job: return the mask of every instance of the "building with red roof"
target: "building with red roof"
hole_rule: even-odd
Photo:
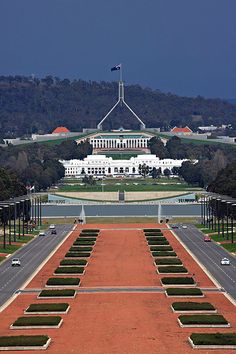
[[[171,129],[171,133],[178,134],[182,134],[187,135],[193,133],[193,132],[189,127],[185,126],[186,127],[175,127]]]
[[[52,133],[53,134],[63,134],[71,132],[65,127],[61,126],[62,127],[58,127],[55,129],[54,130]]]

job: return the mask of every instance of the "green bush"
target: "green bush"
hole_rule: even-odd
[[[173,248],[171,246],[167,246],[163,245],[165,246],[150,246],[150,250],[151,252],[156,251],[173,251]]]
[[[202,291],[198,288],[168,288],[167,290],[166,288],[166,293],[170,296],[199,296],[203,295]]]
[[[61,266],[65,266],[68,265],[68,266],[72,265],[76,265],[85,266],[87,263],[88,262],[84,259],[65,259],[61,261],[60,264]]]
[[[61,320],[61,317],[59,316],[48,316],[44,317],[40,316],[30,316],[32,317],[26,316],[28,317],[19,317],[13,324],[13,326],[55,326],[59,324]]]
[[[42,304],[31,304],[26,311],[27,313],[38,312],[64,312],[68,309],[69,305],[68,303],[44,303]]]
[[[49,339],[49,337],[45,335],[21,335],[19,336],[1,336],[0,339],[0,347],[17,347],[38,346],[42,346],[46,344]]]
[[[65,257],[68,258],[73,258],[71,257],[79,258],[83,258],[90,257],[91,253],[87,252],[69,252],[67,253],[66,253]]]
[[[74,244],[75,245],[82,246],[83,245],[87,245],[94,246],[95,244],[95,242],[94,241],[82,240],[77,240],[79,241],[75,241]]]
[[[158,265],[182,265],[182,261],[178,258],[162,258],[160,259],[155,259],[155,264]]]
[[[158,266],[158,272],[161,273],[186,273],[188,272],[186,268],[182,266]]]
[[[213,305],[207,302],[197,303],[199,302],[173,302],[172,305],[173,309],[177,311],[214,311],[215,309]]]
[[[77,266],[65,267],[61,266],[63,267],[58,267],[55,271],[54,273],[57,274],[82,274],[84,271],[84,267]]]
[[[169,242],[166,240],[162,240],[158,241],[148,241],[148,245],[169,245]]]
[[[188,284],[186,285],[191,285],[195,283],[194,279],[191,277],[165,277],[160,279],[164,285],[170,285],[175,284],[182,285]]]
[[[93,249],[93,247],[89,246],[72,246],[70,249],[70,253],[71,252],[91,252]],[[73,250],[71,250],[72,249],[73,247]]]
[[[39,295],[39,297],[73,297],[75,294],[75,290],[73,289],[59,289],[55,290],[42,290]]]
[[[194,333],[192,334],[191,334],[190,338],[193,342],[194,345],[236,345],[236,333]]]
[[[56,285],[66,285],[64,286],[73,285],[79,285],[80,283],[80,279],[78,278],[49,278],[46,283],[46,285],[50,286],[51,284],[51,286]]]
[[[164,257],[162,256],[167,257],[175,257],[176,255],[176,253],[174,252],[159,251],[157,251],[159,252],[152,252],[152,256],[155,257]]]
[[[206,325],[226,325],[229,323],[228,322],[222,315],[216,314],[197,314],[195,315],[181,315],[178,317],[180,321],[183,325],[201,325],[199,324]]]

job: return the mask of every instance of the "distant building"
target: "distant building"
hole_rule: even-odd
[[[185,135],[192,134],[193,132],[189,127],[185,126],[186,127],[176,127],[172,128],[170,132],[176,134],[181,135]]]
[[[65,134],[70,132],[66,127],[60,126],[61,127],[57,127],[57,128],[53,130],[52,134]]]
[[[60,161],[65,168],[65,177],[81,177],[85,175],[90,175],[99,177],[106,176],[114,177],[119,176],[130,176],[135,177],[140,176],[139,171],[139,165],[145,164],[151,169],[155,168],[157,169],[161,169],[162,173],[166,168],[172,171],[173,167],[181,167],[182,163],[188,160],[184,159],[180,160],[168,159],[161,159],[155,155],[151,154],[139,155],[136,157],[132,157],[128,160],[114,160],[110,157],[106,157],[105,155],[91,155],[87,156],[84,160],[79,160],[75,159],[66,161],[65,159]]]

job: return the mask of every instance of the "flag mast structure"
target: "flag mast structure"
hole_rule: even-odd
[[[111,67],[111,71],[114,71],[119,70],[120,74],[120,76],[118,88],[118,99],[117,101],[109,111],[102,119],[98,124],[97,127],[98,130],[102,130],[102,125],[103,123],[106,119],[118,105],[119,103],[122,107],[123,103],[126,107],[138,121],[140,124],[140,130],[144,130],[146,127],[144,123],[125,101],[124,92],[124,86],[122,68],[122,64],[119,64],[112,68]]]

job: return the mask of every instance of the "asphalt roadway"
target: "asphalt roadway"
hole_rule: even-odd
[[[73,227],[72,225],[56,225],[57,235],[51,235],[51,231],[49,230],[46,231],[46,236],[40,236],[36,237],[30,242],[16,251],[13,255],[8,258],[2,263],[0,265],[0,307],[22,286],[33,273],[49,255],[60,243],[67,235],[71,231]],[[19,258],[21,262],[21,267],[11,267],[11,260],[14,258]]]
[[[224,290],[232,296],[236,301],[236,258],[230,254],[219,245],[213,241],[209,242],[204,242],[204,236],[196,227],[192,225],[188,225],[187,229],[183,229],[180,225],[179,229],[173,229],[174,232],[178,237],[189,249],[196,257],[199,260],[218,282]],[[220,262],[222,258],[229,258],[231,265],[221,265]]]

